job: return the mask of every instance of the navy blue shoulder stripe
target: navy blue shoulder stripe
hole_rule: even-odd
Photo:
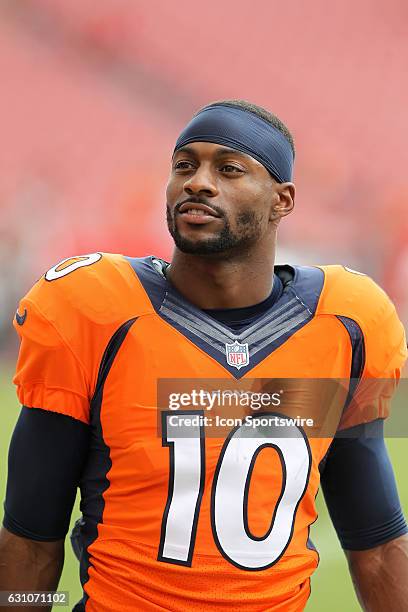
[[[101,409],[105,382],[117,355],[131,327],[138,318],[134,317],[122,324],[112,336],[105,350],[101,361],[94,395],[91,402],[91,432],[89,457],[81,481],[81,509],[83,516],[80,529],[81,547],[83,551],[80,562],[80,576],[82,587],[89,579],[89,571],[90,561],[88,548],[97,538],[99,524],[103,522],[104,501],[103,494],[110,486],[107,474],[111,468],[110,449],[105,442],[101,422]],[[76,612],[84,612],[88,595],[84,592],[83,599],[72,609]]]
[[[112,336],[104,352],[99,368],[97,381],[94,394],[91,403],[91,415],[93,412],[95,407],[100,407],[100,396],[102,393],[104,384],[107,376],[110,370],[114,360],[130,328],[138,318],[134,317],[121,325]]]
[[[365,346],[363,333],[359,325],[352,319],[348,317],[338,315],[337,317],[345,327],[349,335],[352,348],[352,356],[350,374],[350,383],[349,390],[345,405],[344,410],[348,407],[359,383],[365,366]]]

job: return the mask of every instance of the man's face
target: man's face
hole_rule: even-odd
[[[171,173],[167,188],[167,219],[168,227],[178,249],[184,252],[198,255],[225,254],[241,254],[259,241],[270,229],[271,214],[279,185],[258,161],[246,154],[217,144],[202,142],[194,142],[180,149],[173,156]]]

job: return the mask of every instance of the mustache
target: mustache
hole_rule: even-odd
[[[175,205],[174,210],[174,214],[178,213],[180,208],[184,203],[189,202],[197,204],[201,204],[209,207],[221,217],[225,217],[224,211],[219,207],[215,205],[207,199],[203,197],[191,195]]]

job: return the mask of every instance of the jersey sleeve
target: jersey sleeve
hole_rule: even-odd
[[[339,429],[344,429],[372,421],[379,418],[383,419],[389,416],[392,398],[396,389],[404,365],[407,357],[407,344],[404,328],[398,316],[394,305],[383,290],[368,277],[364,277],[365,287],[356,317],[363,334],[364,368],[361,379],[358,383],[352,398],[340,421]]]
[[[47,310],[54,309],[57,314],[61,310],[60,316],[69,316],[73,314],[66,311],[61,300],[56,299],[54,304],[50,304],[49,296],[44,296],[40,286],[36,287],[21,301],[13,324],[21,340],[15,376],[13,380],[17,387],[17,393],[20,403],[28,407],[40,408],[70,416],[86,423],[89,422],[90,381],[85,367],[58,325],[57,321],[52,321],[43,313],[41,300],[48,300]],[[23,316],[25,316],[24,322],[19,324]]]
[[[106,347],[114,334],[121,325],[141,310],[145,312],[153,308],[141,288],[136,285],[134,271],[122,255],[103,253],[95,253],[66,259],[49,270],[32,288],[20,302],[13,324],[21,340],[20,349],[14,381],[20,402],[27,407],[39,408],[73,417],[85,423],[89,423],[90,405],[96,388],[100,367]]]

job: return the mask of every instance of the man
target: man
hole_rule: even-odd
[[[338,266],[314,267],[274,266],[277,227],[294,206],[295,188],[291,180],[294,154],[293,139],[283,123],[268,111],[243,101],[223,101],[207,106],[195,115],[177,140],[167,192],[167,224],[176,245],[171,265],[152,256],[140,259],[100,253],[69,259],[50,269],[21,302],[14,322],[22,341],[15,380],[23,408],[11,442],[4,524],[0,541],[0,589],[56,589],[63,563],[63,547],[78,483],[81,487],[80,572],[85,595],[75,610],[122,612],[140,610],[197,610],[303,611],[310,593],[310,577],[318,563],[318,555],[309,539],[309,528],[316,518],[314,502],[322,470],[322,482],[330,513],[347,556],[360,603],[369,612],[408,608],[408,536],[382,434],[382,421],[388,413],[389,393],[380,384],[374,394],[363,383],[376,379],[396,382],[405,358],[405,335],[391,302],[371,279]],[[336,421],[331,435],[312,436],[296,423],[287,435],[279,435],[277,424],[252,428],[253,416],[227,431],[223,439],[212,434],[205,421],[190,422],[189,435],[178,436],[176,430],[183,417],[206,416],[195,404],[200,383],[217,380],[230,387],[276,380],[300,380],[293,406],[304,417],[298,398],[304,381],[323,379],[348,381],[339,412],[322,403],[323,420]],[[162,381],[170,391],[188,378],[197,394],[169,393],[180,400],[179,411],[159,410]],[[273,408],[263,413],[280,419],[283,411]],[[336,429],[350,434],[333,440]]]

